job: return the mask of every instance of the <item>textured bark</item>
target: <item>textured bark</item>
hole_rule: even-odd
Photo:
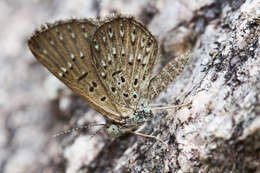
[[[259,20],[254,19],[259,17],[260,1],[256,0],[221,1],[203,0],[193,2],[188,0],[140,1],[96,1],[52,1],[17,4],[16,1],[2,1],[0,6],[8,14],[4,20],[0,19],[2,32],[0,44],[6,47],[3,51],[0,60],[0,72],[3,76],[0,80],[1,89],[0,108],[1,119],[0,124],[0,172],[25,172],[29,173],[38,172],[65,172],[69,173],[80,172],[169,172],[212,172],[216,173],[241,172],[260,172],[260,62],[259,35],[260,29]],[[72,16],[86,17],[105,16],[111,11],[126,12],[138,17],[146,23],[151,31],[158,39],[161,45],[161,55],[158,59],[157,73],[172,58],[192,48],[192,55],[182,74],[159,97],[155,102],[170,105],[182,104],[192,101],[192,105],[176,110],[155,111],[155,118],[140,130],[146,134],[156,135],[169,144],[168,148],[158,141],[130,135],[126,135],[116,139],[111,139],[104,135],[95,135],[92,139],[90,135],[97,129],[91,129],[58,138],[49,138],[54,134],[60,131],[86,123],[103,122],[102,117],[88,107],[85,103],[75,96],[48,74],[29,53],[24,41],[37,25],[57,19],[63,19]],[[13,21],[10,26],[6,21]],[[18,13],[11,16],[14,10]]]

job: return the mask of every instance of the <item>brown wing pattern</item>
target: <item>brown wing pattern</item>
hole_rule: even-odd
[[[117,122],[121,121],[121,117],[112,100],[108,97],[105,89],[101,83],[92,64],[91,55],[90,43],[97,26],[96,24],[87,20],[71,20],[67,21],[62,21],[51,24],[37,32],[29,39],[28,44],[30,49],[36,58],[53,74],[77,94],[81,96],[90,106],[100,113]]]
[[[138,105],[145,104],[148,100],[147,92],[151,76],[151,72],[158,50],[157,41],[147,29],[143,25],[132,18],[117,17],[108,21],[107,21],[97,29],[93,37],[92,43],[93,63],[95,66],[99,77],[104,81],[103,84],[108,91],[118,107],[124,107],[128,109],[136,109]]]

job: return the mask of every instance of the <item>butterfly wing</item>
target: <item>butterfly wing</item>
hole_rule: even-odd
[[[150,100],[154,100],[169,84],[173,82],[176,78],[183,70],[191,55],[191,53],[189,50],[188,52],[171,60],[155,77],[151,80],[149,87],[149,96]]]
[[[102,78],[103,84],[108,91],[110,91],[111,98],[116,101],[117,106],[135,110],[139,105],[144,106],[148,100],[147,92],[151,76],[151,72],[158,50],[157,41],[147,29],[143,25],[132,18],[121,17],[117,17],[107,21],[97,29],[93,37],[92,44],[93,62],[100,78]]]
[[[108,97],[105,89],[101,83],[92,64],[91,55],[90,43],[97,26],[97,25],[88,20],[70,20],[68,21],[61,21],[54,24],[49,24],[46,28],[42,28],[41,31],[37,31],[28,41],[29,48],[34,55],[45,67],[74,92],[80,96],[93,108],[100,113],[113,120],[118,122],[121,121],[120,115],[118,111],[110,98]]]

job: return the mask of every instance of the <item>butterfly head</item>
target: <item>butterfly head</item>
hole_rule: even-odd
[[[118,137],[127,132],[128,130],[128,129],[123,127],[122,125],[118,124],[111,123],[110,125],[109,123],[105,129],[106,132],[109,136],[114,137]]]

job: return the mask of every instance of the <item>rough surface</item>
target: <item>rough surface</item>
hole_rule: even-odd
[[[16,173],[53,172],[57,173],[94,172],[205,172],[251,172],[260,172],[260,65],[259,33],[260,31],[259,20],[253,20],[260,16],[260,0],[219,1],[207,0],[191,1],[185,0],[141,1],[136,0],[122,1],[102,0],[48,1],[23,1],[5,0],[0,2],[1,15],[0,44],[1,48],[0,69],[0,172],[9,173]],[[55,79],[35,60],[27,48],[26,41],[35,28],[46,22],[51,22],[56,20],[74,17],[78,18],[101,17],[107,16],[110,12],[120,12],[134,15],[146,23],[151,31],[158,39],[161,45],[161,54],[158,63],[164,64],[174,56],[186,51],[187,47],[193,47],[193,55],[184,71],[155,102],[167,105],[183,104],[192,101],[192,105],[177,110],[159,111],[155,112],[156,118],[143,127],[142,132],[149,134],[156,135],[169,144],[168,148],[157,141],[129,135],[123,136],[117,139],[111,139],[102,134],[90,137],[96,129],[87,130],[56,138],[52,138],[53,134],[85,123],[104,122],[103,118],[90,108]],[[176,32],[181,35],[174,36]]]

